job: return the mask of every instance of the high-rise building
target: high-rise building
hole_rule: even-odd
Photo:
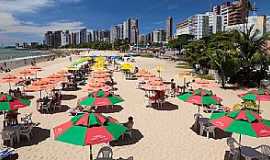
[[[153,42],[156,43],[164,43],[166,40],[166,31],[163,29],[157,29],[153,31]]]
[[[80,32],[80,43],[87,43],[87,29],[85,28],[83,29],[81,29]]]
[[[193,34],[197,40],[198,39],[205,37],[209,35],[209,16],[208,16],[205,14],[198,14],[192,17],[192,30]]]
[[[144,45],[146,44],[146,36],[144,34],[140,34],[139,37],[139,44]]]
[[[172,40],[173,32],[173,19],[171,16],[167,18],[166,23],[166,39],[167,43],[171,38]]]
[[[129,41],[130,29],[130,19],[128,19],[128,20],[123,22],[123,39],[128,39]]]
[[[52,31],[47,31],[45,34],[44,40],[44,44],[49,47],[51,48],[54,47],[54,35]]]
[[[177,37],[179,35],[187,34],[191,35],[193,34],[192,31],[192,17],[191,17],[187,19],[182,22],[177,24],[176,29],[176,33]]]
[[[99,41],[106,42],[108,42],[109,44],[110,40],[110,31],[108,30],[100,30],[99,29],[98,34]]]
[[[249,13],[248,8],[248,1],[246,0],[237,0],[239,1],[230,2],[226,2],[220,5],[217,5],[213,7],[213,12],[217,15],[222,15],[223,17],[223,25],[224,27],[233,25],[242,24],[247,22],[247,17]]]
[[[267,32],[267,26],[266,28],[267,21],[267,17],[265,16],[249,16],[248,18],[248,22],[245,24],[240,24],[228,26],[224,29],[227,31],[234,30],[243,31],[241,32],[246,32],[246,29],[249,29],[252,25],[253,27],[253,28],[251,32],[252,35],[255,31],[258,32],[258,35],[256,36],[260,37]]]
[[[81,44],[80,39],[80,32],[75,32],[75,44],[77,45]]]
[[[221,15],[217,15],[213,12],[208,12],[204,13],[209,17],[209,34],[214,33],[221,32],[222,30],[222,17]]]
[[[55,31],[54,34],[54,46],[52,47],[56,48],[60,47],[62,44],[62,37],[63,33],[60,29],[60,31]]]
[[[270,16],[266,16],[266,32],[270,32]]]
[[[117,40],[123,39],[122,36],[123,35],[122,32],[123,32],[122,29],[123,29],[121,25],[116,25],[111,28],[110,37],[110,42],[113,43]]]
[[[119,39],[122,39],[120,40],[124,39],[123,36],[123,24],[118,24],[119,30]]]
[[[145,38],[146,42],[146,44],[150,44],[153,43],[153,32],[146,34]]]
[[[138,39],[139,31],[138,19],[131,19],[130,22],[130,36],[129,40],[130,38],[130,43],[133,44],[137,44]]]
[[[138,19],[130,18],[128,20],[123,22],[123,39],[128,39],[129,43],[134,44],[136,44],[138,39],[139,33],[139,28]]]

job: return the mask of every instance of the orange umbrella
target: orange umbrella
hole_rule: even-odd
[[[11,83],[16,83],[20,81],[22,79],[20,78],[10,74],[7,74],[9,75],[4,75],[6,76],[2,77],[1,82],[4,83],[9,83],[9,86],[11,90]]]
[[[152,82],[148,82],[147,84],[142,85],[142,88],[149,91],[164,91],[168,89],[169,89],[169,87],[165,85],[162,81],[150,81]]]
[[[41,67],[33,66],[28,69],[31,70],[35,72],[43,71],[43,69]]]
[[[27,70],[33,71],[31,72],[35,72],[36,76],[37,79],[37,72],[43,71],[44,70],[40,67],[34,66],[31,67]]]
[[[111,87],[107,85],[95,86],[96,87],[90,86],[89,85],[85,87],[84,90],[84,91],[89,92],[99,92],[97,91],[102,90],[106,92],[110,91]]]
[[[35,74],[30,70],[26,69],[24,69],[24,70],[19,72],[19,75],[21,75],[25,77],[31,75]]]

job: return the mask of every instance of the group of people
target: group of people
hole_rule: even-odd
[[[22,92],[19,87],[18,88],[13,90],[10,88],[9,91],[9,95],[11,95],[15,97],[22,97]]]

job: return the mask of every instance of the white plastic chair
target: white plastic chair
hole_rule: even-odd
[[[16,137],[15,136],[15,132],[9,131],[3,131],[1,132],[2,138],[2,140],[5,141],[9,141],[10,142],[10,146],[13,146],[14,145],[14,141]]]
[[[21,136],[26,136],[29,142],[31,140],[32,130],[33,126],[31,125],[27,125],[29,126],[22,126],[20,129],[20,136],[23,135]]]

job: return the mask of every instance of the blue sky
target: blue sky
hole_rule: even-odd
[[[141,33],[146,33],[151,31],[156,28],[161,28],[165,26],[165,19],[169,16],[173,16],[174,22],[178,22],[194,14],[204,12],[210,10],[210,6],[214,4],[219,4],[226,1],[224,0],[0,0],[0,44],[14,44],[14,42],[31,41],[42,41],[44,32],[48,30],[56,30],[63,29],[77,30],[83,27],[91,29],[109,29],[114,24],[120,23],[130,17],[135,17],[139,19],[140,29]],[[256,0],[256,7],[258,8],[257,15],[270,15],[270,0]]]

